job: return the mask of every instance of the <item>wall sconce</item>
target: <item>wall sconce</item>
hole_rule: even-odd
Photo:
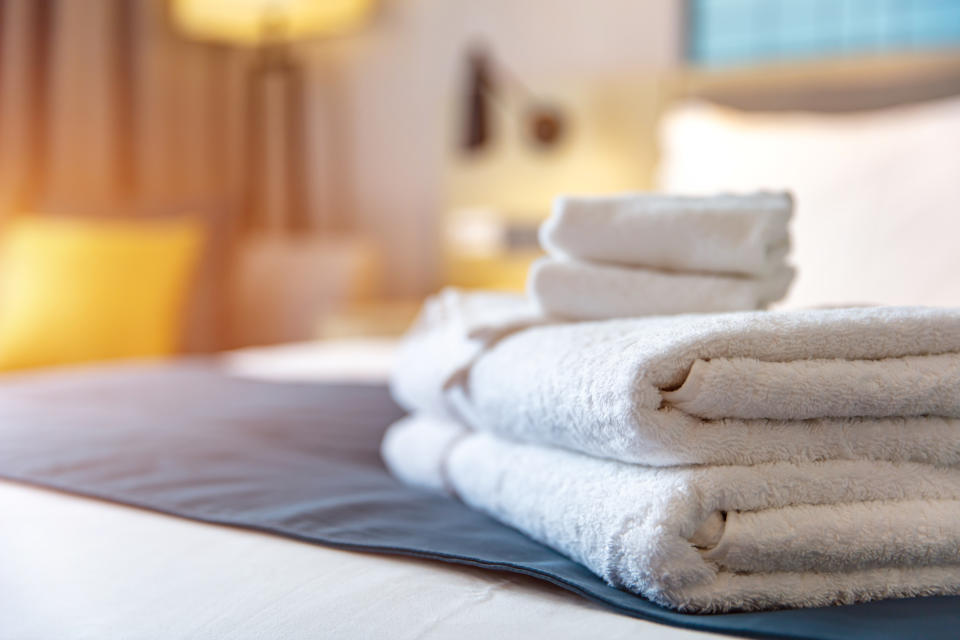
[[[542,253],[537,240],[537,227],[549,213],[552,200],[558,193],[602,193],[646,189],[654,158],[645,152],[653,135],[642,123],[657,95],[643,88],[635,77],[627,76],[621,84],[611,84],[607,78],[593,79],[574,74],[531,78],[535,93],[483,48],[475,47],[466,52],[465,76],[458,92],[453,95],[443,169],[444,197],[439,229],[443,251],[442,263],[444,283],[460,287],[522,290],[529,263]]]
[[[523,106],[518,116],[522,121],[520,129],[528,143],[536,149],[546,150],[554,147],[561,141],[564,131],[564,117],[559,109],[537,97],[502,66],[493,65],[489,55],[481,48],[474,48],[467,56],[468,67],[462,148],[467,153],[479,152],[487,146],[492,136],[490,110],[494,105],[509,111],[512,104],[519,101]]]

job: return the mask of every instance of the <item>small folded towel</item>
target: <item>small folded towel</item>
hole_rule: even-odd
[[[382,444],[382,456],[393,473],[410,484],[452,492],[473,508],[483,511],[580,562],[613,585],[640,593],[663,606],[699,613],[852,603],[884,598],[960,593],[960,470],[916,464],[877,461],[783,462],[753,466],[709,466],[654,468],[603,460],[547,447],[512,443],[488,434],[474,434],[443,420],[412,416],[390,427]]]
[[[780,299],[786,294],[794,275],[794,269],[784,264],[769,274],[759,277],[698,273],[679,273],[640,268],[629,268],[546,257],[533,264],[528,275],[527,288],[530,296],[545,314],[573,320],[591,320],[700,312],[720,312],[758,309]]]
[[[793,200],[787,192],[701,197],[633,194],[599,197],[560,197],[555,202],[552,215],[540,228],[540,243],[550,254],[588,261],[613,263],[674,271],[690,271],[763,276],[779,269],[789,249],[788,223],[792,214]]]
[[[435,406],[477,429],[495,432],[513,439],[555,445],[599,456],[651,465],[700,464],[752,464],[782,460],[873,459],[960,465],[960,310],[884,307],[667,316],[543,326],[501,332],[497,339],[478,346],[468,362],[457,359],[457,349],[439,348],[446,329],[425,323],[405,341],[391,381],[398,401],[410,411],[432,411]]]

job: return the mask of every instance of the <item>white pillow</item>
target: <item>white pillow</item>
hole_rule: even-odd
[[[916,304],[960,306],[960,97],[886,110],[848,114],[778,113],[747,113],[700,103],[686,103],[669,112],[661,124],[661,159],[658,186],[665,191],[698,193],[787,188],[796,195],[796,215],[792,224],[793,260],[800,273],[784,306],[856,303]]]

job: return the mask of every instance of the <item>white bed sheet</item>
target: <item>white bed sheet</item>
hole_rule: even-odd
[[[0,640],[190,638],[394,638],[398,639],[547,637],[557,639],[593,637],[674,640],[716,637],[614,614],[582,598],[528,577],[417,560],[346,552],[259,533],[200,523],[109,503],[0,481]],[[347,343],[317,343],[238,352],[223,359],[224,367],[239,375],[285,380],[328,380],[336,377],[328,358],[350,360],[353,381],[382,381],[394,347],[391,341],[354,341]]]

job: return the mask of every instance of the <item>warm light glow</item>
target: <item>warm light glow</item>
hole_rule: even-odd
[[[375,0],[171,0],[173,21],[178,28],[193,38],[253,45],[269,40],[289,41],[317,36],[339,34],[355,28],[367,20],[373,8]]]

